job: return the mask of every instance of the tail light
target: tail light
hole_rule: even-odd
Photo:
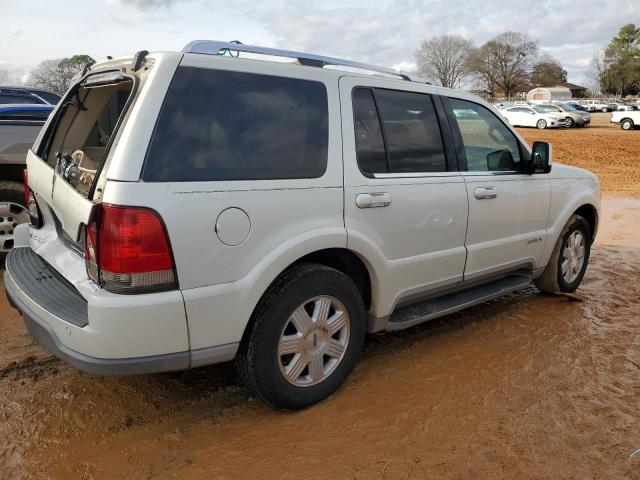
[[[40,213],[39,208],[36,201],[35,196],[29,186],[28,177],[28,171],[26,168],[23,172],[23,179],[25,198],[25,204],[27,207],[30,218],[30,222],[32,226],[38,229],[42,227],[42,219]]]
[[[31,195],[31,191],[28,182],[28,170],[24,168],[23,173],[23,180],[25,199],[25,205],[29,206],[30,197]]]
[[[85,229],[85,261],[88,275],[107,290],[116,293],[143,293],[169,290],[177,288],[177,280],[171,247],[166,229],[158,213],[150,209],[102,204],[96,207],[97,211],[92,223]]]

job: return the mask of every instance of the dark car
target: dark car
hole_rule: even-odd
[[[0,86],[0,105],[5,104],[30,104],[53,105],[57,104],[61,97],[57,94],[46,90],[32,87],[18,86]]]
[[[0,265],[7,253],[13,246],[13,232],[16,225],[29,221],[22,180],[27,154],[38,134],[54,107],[49,104],[22,104],[0,105]]]
[[[576,102],[564,102],[566,103],[562,104],[570,107],[576,110],[583,111],[588,111],[584,106],[579,104]]]

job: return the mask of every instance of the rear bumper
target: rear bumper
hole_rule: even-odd
[[[105,311],[99,311],[73,290],[72,286],[29,248],[18,248],[11,251],[7,257],[4,279],[6,293],[10,303],[22,314],[28,331],[37,342],[54,355],[83,371],[98,375],[130,375],[180,370],[230,360],[234,357],[238,347],[237,343],[189,351],[187,343],[183,351],[146,355],[139,355],[139,351],[148,351],[148,343],[156,343],[154,336],[164,337],[172,331],[161,327],[168,322],[161,318],[151,319],[161,332],[148,330],[143,334],[136,334],[135,323],[144,322],[143,318],[130,318],[130,311],[139,317],[141,309],[131,308],[131,295],[119,306],[115,298],[107,308],[111,312],[104,322]],[[127,343],[131,355],[106,357],[91,355],[92,350],[122,352],[122,343]],[[131,322],[130,335],[125,339],[121,326],[124,319],[124,324]],[[173,317],[172,323],[185,323],[185,318]],[[96,325],[92,325],[92,309],[96,314]],[[71,341],[82,347],[83,351],[69,344]],[[51,293],[57,292],[57,301],[52,299]],[[82,315],[83,310],[86,316],[83,322]],[[184,305],[179,306],[184,312]]]

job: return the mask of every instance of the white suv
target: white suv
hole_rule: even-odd
[[[391,70],[320,56],[211,41],[196,41],[178,53],[146,53],[97,64],[71,88],[48,121],[27,158],[30,223],[15,229],[15,247],[6,260],[5,287],[12,304],[21,311],[32,337],[56,355],[83,370],[99,374],[133,374],[185,369],[234,359],[245,384],[275,406],[288,409],[302,408],[329,396],[352,370],[367,332],[399,330],[528,286],[533,280],[544,291],[572,292],[583,278],[597,226],[600,190],[596,176],[581,169],[551,164],[551,145],[537,141],[532,150],[491,105],[472,95],[427,84]]]

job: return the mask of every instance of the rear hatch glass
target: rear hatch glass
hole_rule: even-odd
[[[67,95],[51,124],[50,128],[40,146],[38,156],[54,169],[55,173],[84,197],[88,199],[117,127],[134,89],[134,79],[119,72],[106,72],[90,76]]]
[[[41,139],[36,140],[35,150],[27,154],[27,165],[30,189],[36,193],[36,200],[40,209],[51,213],[59,238],[76,251],[82,252],[83,232],[91,217],[98,195],[94,191],[99,192],[101,172],[105,172],[110,150],[125,119],[140,82],[137,76],[118,70],[101,71],[90,74],[72,88],[64,97],[48,123]]]

